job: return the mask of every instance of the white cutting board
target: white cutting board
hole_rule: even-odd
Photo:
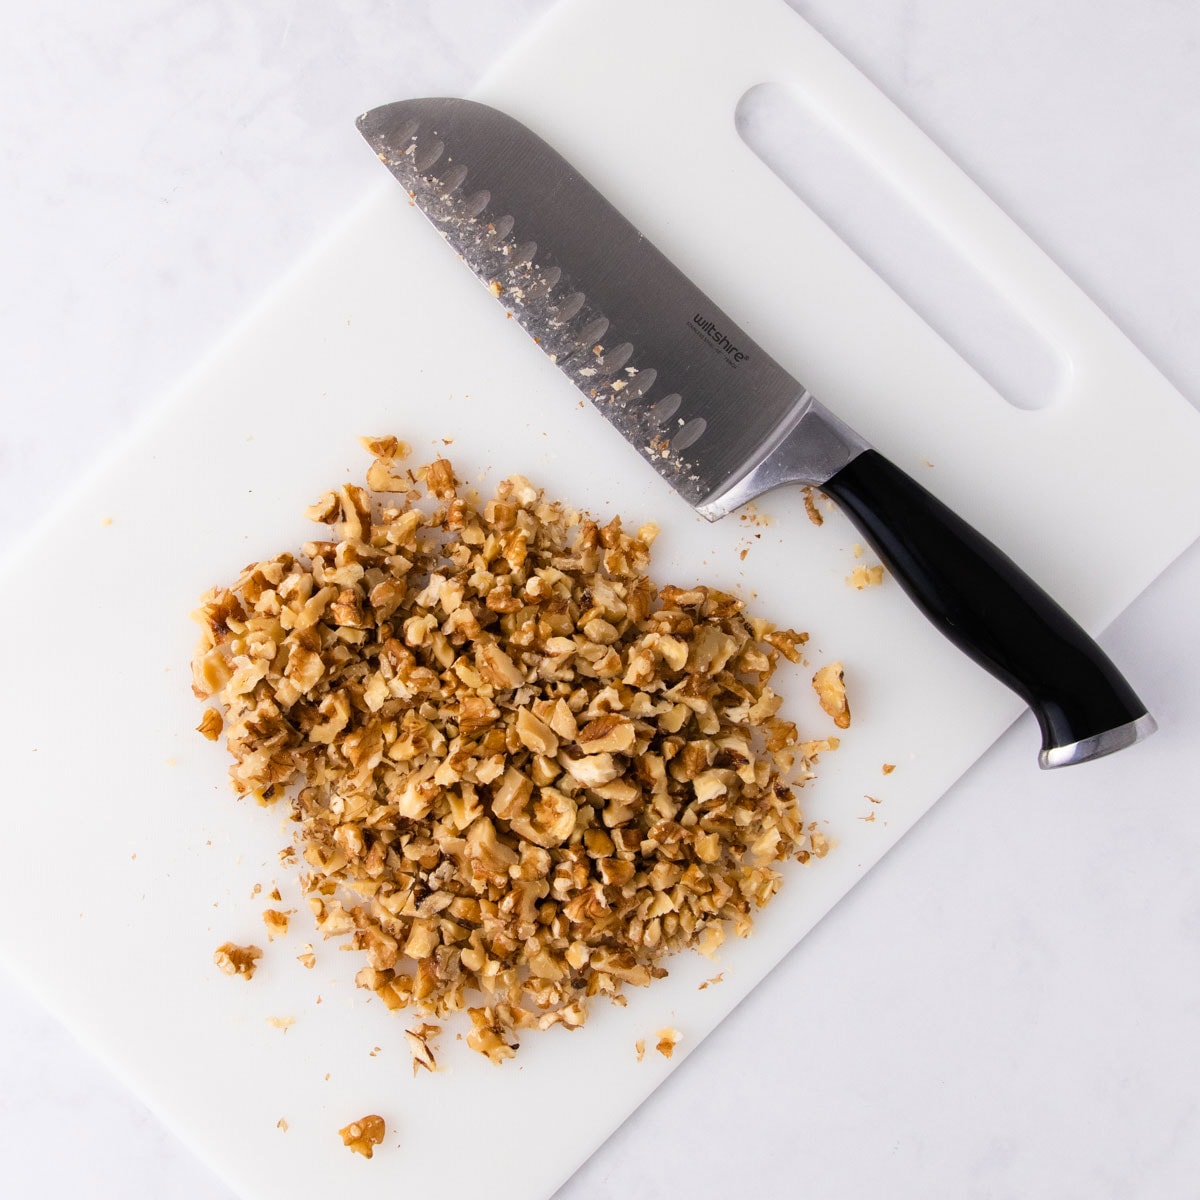
[[[690,1049],[987,747],[1019,710],[1014,700],[929,632],[893,585],[859,594],[845,587],[855,535],[839,517],[812,528],[794,494],[769,499],[770,524],[706,526],[673,498],[525,340],[385,179],[367,201],[10,559],[0,589],[7,628],[30,631],[10,643],[2,714],[12,768],[4,804],[17,894],[36,899],[36,917],[0,932],[3,957],[57,1013],[247,1197],[319,1194],[362,1184],[418,1190],[481,1179],[496,1197],[547,1195],[670,1069],[656,1054],[636,1064],[633,1042],[673,1023]],[[224,785],[225,753],[199,740],[186,667],[194,633],[185,616],[203,588],[308,535],[299,513],[327,484],[362,472],[356,433],[398,431],[429,455],[445,447],[469,478],[523,471],[558,496],[663,526],[655,567],[660,580],[708,580],[741,588],[764,614],[812,630],[812,660],[845,659],[856,721],[804,802],[839,845],[825,861],[794,872],[748,942],[727,946],[716,966],[691,957],[624,1009],[599,1009],[584,1031],[527,1037],[518,1061],[499,1071],[447,1038],[444,1073],[412,1081],[399,1019],[353,988],[354,960],[320,944],[315,972],[293,962],[308,933],[302,915],[248,986],[218,974],[210,953],[224,939],[264,941],[254,885],[278,882],[292,908],[298,891],[274,857],[287,838],[280,814],[236,805]],[[566,3],[478,90],[556,143],[787,366],[869,437],[1002,544],[1094,631],[1104,626],[1200,531],[1200,490],[1189,467],[1200,447],[1200,421],[1094,308],[904,120],[782,4],[616,3]],[[1070,364],[1060,396],[1037,414],[1010,409],[897,300],[742,146],[732,114],[744,92],[764,80],[794,84],[945,230]],[[369,1110],[385,1114],[392,1132],[371,1164],[349,1156],[334,1131]],[[800,671],[787,680],[790,712],[816,735],[828,731]],[[1133,494],[1118,484],[1136,461],[1154,462]],[[613,74],[635,41],[641,70]],[[271,1015],[297,1018],[286,1035],[266,1024]],[[720,968],[726,981],[700,992],[696,985]]]

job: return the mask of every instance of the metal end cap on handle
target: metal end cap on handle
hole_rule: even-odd
[[[1151,736],[1157,729],[1157,723],[1151,714],[1147,712],[1135,720],[1115,728],[1064,746],[1045,748],[1039,753],[1039,766],[1043,769],[1050,769],[1077,764],[1108,755],[1128,747]]]

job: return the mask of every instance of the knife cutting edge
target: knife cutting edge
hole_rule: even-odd
[[[1022,698],[1034,712],[1041,730],[1040,767],[1053,768],[1099,758],[1150,736],[1157,724],[1123,676],[1090,636],[1007,556],[831,413],[660,252],[556,151],[521,123],[488,105],[457,98],[403,100],[374,109],[358,118],[358,129],[425,216],[548,356],[649,463],[702,515],[713,521],[769,490],[788,483],[819,487],[839,504],[914,602],[949,640]]]

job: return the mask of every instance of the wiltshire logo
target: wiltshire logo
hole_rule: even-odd
[[[701,313],[696,313],[693,318],[693,324],[719,349],[724,353],[732,365],[738,365],[749,357],[747,353],[738,348],[720,328],[710,319],[705,318]]]

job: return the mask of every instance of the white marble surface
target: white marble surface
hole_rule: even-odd
[[[1143,748],[1073,772],[1039,775],[1031,765],[1032,722],[1024,718],[563,1189],[561,1199],[803,1194],[818,1200],[866,1197],[1195,1197],[1200,1174],[1200,875],[1200,819],[1192,744],[1200,713],[1196,620],[1200,552],[1194,546],[1102,638],[1158,714],[1163,731]],[[347,120],[373,102],[405,94],[463,91],[549,5],[547,1],[400,0],[299,6],[278,0],[55,0],[5,13],[0,49],[0,427],[0,552],[377,179]],[[1195,404],[1200,397],[1200,10],[1188,0],[1117,4],[1114,0],[976,0],[953,6],[933,0],[794,0],[792,4],[937,140],[1032,234]],[[219,1199],[232,1194],[23,992],[0,973],[0,1152],[7,1196]],[[22,896],[8,919],[36,920],[37,896]],[[1133,463],[1113,487],[1133,489],[1152,463]]]

